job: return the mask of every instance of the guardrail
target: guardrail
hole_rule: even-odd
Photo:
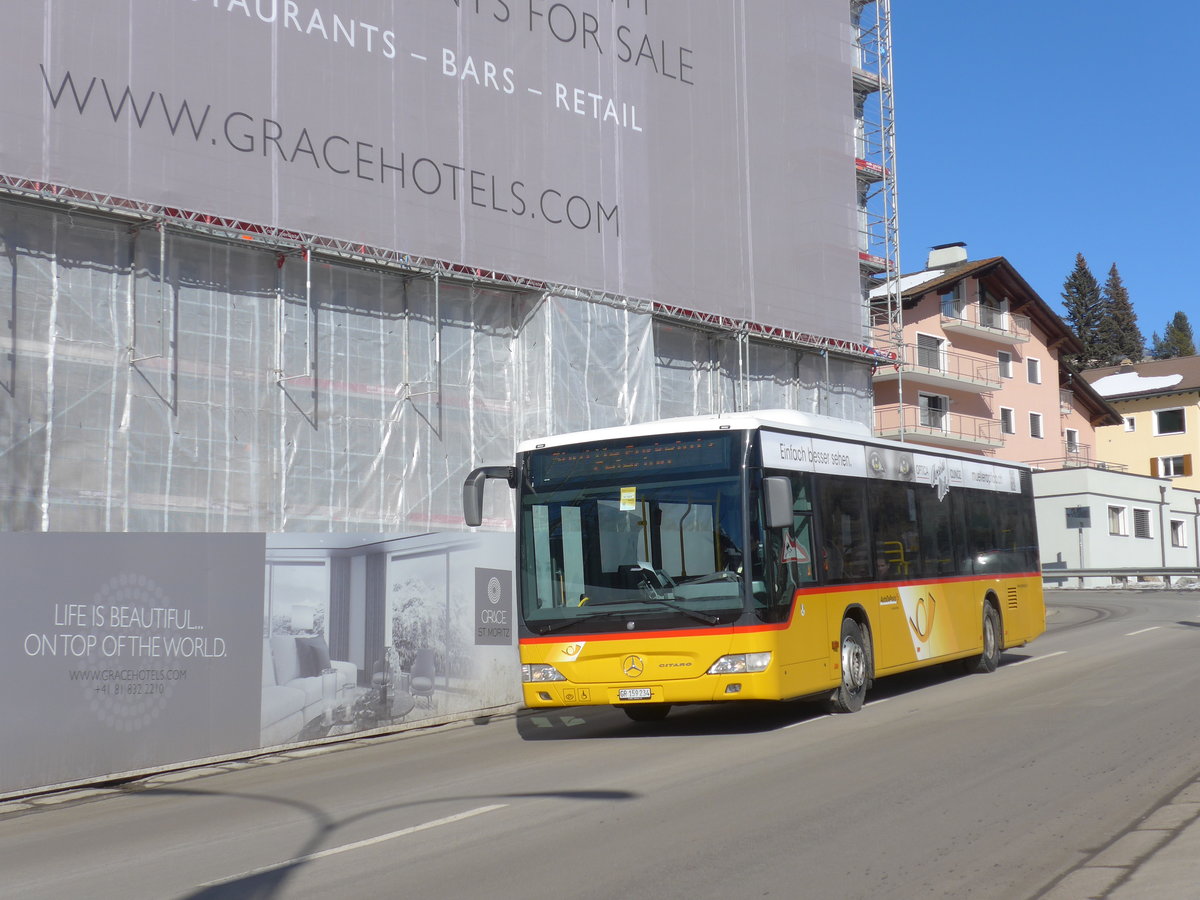
[[[1122,567],[1100,568],[1077,568],[1057,567],[1052,563],[1042,565],[1043,582],[1064,582],[1070,579],[1094,578],[1129,579],[1123,583],[1132,584],[1172,586],[1172,579],[1195,579],[1200,581],[1200,567]],[[1120,586],[1123,581],[1114,581],[1113,586]],[[1148,581],[1144,579],[1159,579],[1159,581]]]

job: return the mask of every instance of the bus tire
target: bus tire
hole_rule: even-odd
[[[637,722],[660,722],[666,718],[671,708],[671,704],[663,703],[619,706],[631,720]]]
[[[1001,653],[1001,625],[999,615],[991,603],[985,602],[983,612],[982,628],[983,646],[983,651],[980,655],[970,658],[965,661],[966,670],[970,673],[985,673],[994,672],[999,664]]]
[[[829,703],[831,712],[840,713],[852,713],[861,709],[870,679],[872,669],[869,646],[866,640],[861,626],[854,619],[847,617],[842,621],[840,646],[841,658],[841,684],[831,695]]]

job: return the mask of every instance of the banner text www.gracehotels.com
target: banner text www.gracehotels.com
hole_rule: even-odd
[[[216,112],[210,104],[195,104],[187,99],[172,100],[156,89],[135,91],[130,85],[111,85],[102,76],[77,74],[66,68],[51,76],[44,65],[39,65],[41,85],[53,110],[142,130],[165,130],[170,137],[263,161],[265,172],[275,163],[328,174],[331,179],[346,179],[409,190],[457,204],[460,200],[475,208],[502,215],[532,219],[581,232],[621,237],[620,205],[555,186],[535,186],[521,179],[471,168],[464,163],[392,150],[376,143],[340,134],[321,134],[244,110]]]

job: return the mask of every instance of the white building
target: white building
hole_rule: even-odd
[[[1076,587],[1104,587],[1119,584],[1172,582],[1188,574],[1177,570],[1200,569],[1200,492],[1174,487],[1170,479],[1095,468],[1080,467],[1035,473],[1033,480],[1042,564],[1047,586]],[[1055,568],[1069,572],[1090,571],[1094,574],[1054,577]]]

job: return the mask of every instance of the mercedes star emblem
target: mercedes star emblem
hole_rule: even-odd
[[[632,655],[625,658],[623,665],[624,674],[628,677],[633,678],[639,677],[644,672],[644,662],[642,658],[636,655]]]

